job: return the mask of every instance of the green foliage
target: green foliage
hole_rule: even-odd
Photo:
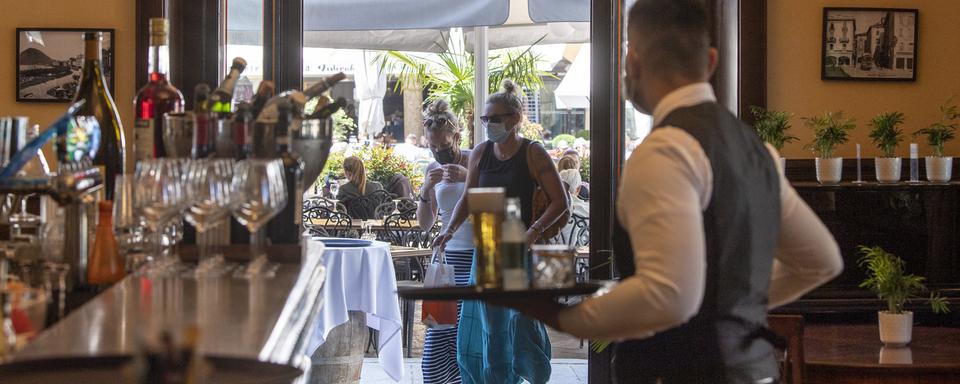
[[[347,141],[349,132],[355,130],[357,126],[356,122],[341,109],[336,112],[332,115],[334,126],[334,141]]]
[[[576,138],[572,135],[568,134],[560,134],[553,138],[551,141],[552,148],[559,148],[561,140],[562,141],[566,142],[568,146],[572,147],[574,143]]]
[[[519,130],[520,136],[533,141],[542,142],[544,134],[544,128],[540,124],[529,121],[525,116]]]
[[[791,127],[790,122],[791,114],[784,111],[768,110],[755,106],[751,106],[750,111],[753,115],[755,119],[754,128],[762,140],[770,144],[779,151],[782,151],[785,144],[796,141],[797,137],[788,134],[787,132]]]
[[[575,138],[580,138],[586,140],[590,140],[591,131],[589,130],[580,130],[575,133]]]
[[[858,247],[861,257],[858,262],[859,266],[867,268],[867,278],[860,284],[860,288],[868,288],[877,294],[879,298],[886,301],[889,313],[899,314],[903,312],[905,303],[912,299],[919,298],[918,294],[928,290],[924,284],[925,278],[911,274],[906,274],[904,270],[904,260],[884,250],[880,246],[870,247],[861,245]],[[934,313],[945,313],[950,311],[946,299],[937,292],[931,292],[928,300]]]
[[[453,34],[444,40],[444,50],[435,56],[419,55],[395,51],[388,51],[378,57],[383,69],[398,74],[397,90],[420,92],[424,88],[431,90],[425,102],[431,102],[437,99],[446,99],[450,104],[451,111],[456,114],[468,129],[463,138],[472,138],[474,99],[475,60],[473,53],[466,50],[462,34]],[[488,91],[492,93],[497,92],[503,79],[510,79],[522,89],[537,91],[543,87],[543,77],[554,77],[548,72],[539,70],[536,65],[544,59],[531,50],[538,42],[523,50],[513,50],[488,57]]]
[[[423,181],[423,175],[415,171],[414,164],[408,162],[401,157],[394,154],[392,150],[379,145],[375,145],[361,148],[351,154],[362,159],[367,172],[368,179],[383,184],[385,188],[391,177],[396,174],[402,174],[409,179],[415,191],[419,189]],[[347,156],[346,152],[335,152],[330,154],[327,162],[318,180],[325,180],[328,174],[338,179],[343,177],[343,161]]]
[[[902,134],[902,130],[898,127],[904,122],[905,118],[903,112],[894,111],[892,112],[885,112],[876,116],[871,120],[870,125],[872,128],[869,136],[873,142],[883,153],[886,158],[894,157],[896,148],[903,139]]]
[[[589,183],[590,181],[590,157],[585,155],[581,154],[580,166],[580,170],[582,181]]]
[[[929,145],[933,148],[935,156],[944,157],[944,145],[955,138],[955,133],[957,126],[957,120],[960,119],[960,111],[954,102],[952,97],[939,107],[942,115],[941,119],[927,127],[921,129],[913,133],[913,136],[925,135]]]
[[[806,124],[814,130],[814,140],[807,147],[815,152],[821,158],[832,158],[834,149],[839,145],[846,143],[849,139],[849,132],[856,128],[855,120],[851,119],[844,119],[842,112],[831,112],[827,111],[821,116],[816,116],[803,118]]]

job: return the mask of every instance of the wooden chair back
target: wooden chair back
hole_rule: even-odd
[[[774,315],[772,314],[767,317],[768,323],[768,328],[786,342],[786,350],[777,350],[777,359],[780,364],[781,378],[781,383],[788,384],[803,384],[804,359],[803,336],[804,330],[804,317],[797,315]]]

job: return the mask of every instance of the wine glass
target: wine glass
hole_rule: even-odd
[[[143,229],[144,225],[141,217],[138,212],[135,197],[135,180],[134,175],[125,175],[121,174],[116,176],[113,211],[113,228],[121,256],[126,260],[128,272],[134,272],[143,261],[142,256],[144,251],[141,247],[144,239]],[[135,258],[134,255],[140,255],[140,258]]]
[[[137,164],[136,177],[137,181],[135,197],[136,205],[147,226],[154,236],[154,255],[162,259],[155,267],[162,272],[166,268],[175,264],[175,260],[169,260],[163,252],[163,236],[168,224],[176,217],[183,197],[182,188],[182,180],[178,171],[179,164],[169,159],[145,160]]]
[[[331,182],[330,187],[331,199],[336,199],[338,195],[340,184],[339,180],[335,179],[334,178]]]
[[[196,227],[200,249],[200,260],[197,271],[199,276],[210,272],[223,264],[222,257],[218,258],[211,257],[210,253],[211,241],[209,237],[209,230],[215,227],[229,211],[230,187],[232,181],[229,177],[230,161],[217,159],[192,161],[188,169],[186,180],[186,189],[191,200],[185,212],[186,220]]]
[[[232,207],[233,216],[240,224],[244,225],[251,234],[250,242],[251,260],[246,272],[247,277],[259,274],[266,265],[266,257],[263,253],[262,247],[264,242],[262,229],[265,224],[282,210],[286,204],[286,189],[283,176],[282,162],[278,159],[270,160],[251,159],[239,162],[234,172],[232,183],[232,191],[237,198]]]

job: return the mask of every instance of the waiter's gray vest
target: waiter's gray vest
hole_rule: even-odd
[[[659,126],[671,126],[684,130],[697,140],[711,163],[712,175],[712,195],[703,216],[706,252],[706,282],[703,300],[699,311],[689,322],[646,339],[621,342],[616,349],[615,368],[621,382],[645,382],[651,378],[661,378],[667,383],[749,383],[778,375],[766,323],[768,287],[780,223],[779,176],[769,152],[755,133],[719,104],[710,102],[675,110]],[[618,268],[623,278],[634,274],[633,256],[628,235],[617,222],[614,238]],[[655,241],[659,239],[631,239],[636,242]],[[642,164],[653,168],[659,164]]]

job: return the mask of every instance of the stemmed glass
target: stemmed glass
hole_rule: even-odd
[[[145,240],[143,231],[144,225],[142,218],[137,210],[135,195],[135,180],[133,175],[121,175],[116,175],[113,211],[113,228],[121,256],[126,260],[128,273],[135,271],[144,260],[141,246]],[[140,258],[134,258],[137,254]]]
[[[340,186],[340,181],[337,179],[333,179],[331,183],[329,188],[332,200],[337,198]]]
[[[209,159],[192,161],[188,167],[185,186],[191,199],[185,213],[187,221],[195,226],[198,236],[198,243],[200,247],[200,260],[197,271],[199,276],[213,271],[224,262],[222,257],[210,257],[211,241],[208,231],[218,225],[229,212],[231,177],[232,160]]]
[[[239,162],[235,169],[232,181],[232,190],[236,198],[233,203],[232,210],[233,216],[240,224],[244,225],[251,234],[250,243],[251,261],[245,273],[249,277],[259,274],[267,264],[266,256],[263,252],[264,235],[262,229],[265,224],[282,210],[286,204],[286,190],[283,175],[282,163],[279,159],[269,160],[252,159]]]
[[[182,180],[179,170],[180,165],[176,160],[164,159],[141,161],[137,166],[136,175],[137,182],[135,198],[137,208],[154,237],[154,255],[162,260],[154,266],[162,272],[166,269],[175,265],[177,262],[163,253],[163,238],[165,230],[172,220],[178,216],[180,205],[183,201]]]

